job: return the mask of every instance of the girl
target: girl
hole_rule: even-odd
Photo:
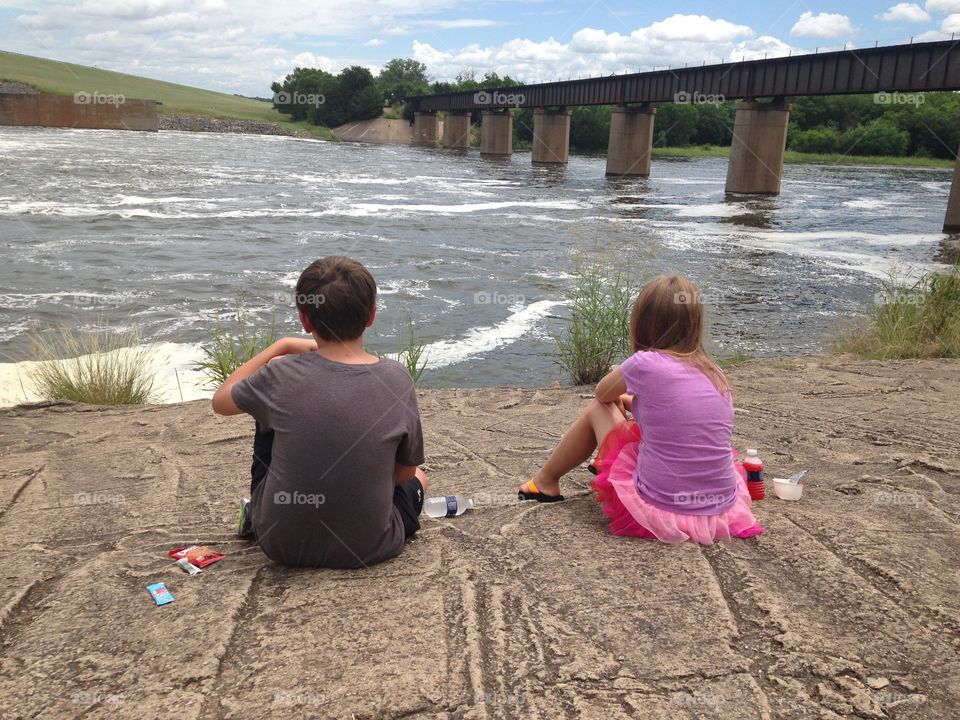
[[[698,291],[691,281],[681,276],[659,276],[643,288],[633,307],[630,321],[633,355],[603,378],[597,386],[596,395],[534,477],[518,491],[521,499],[549,502],[561,500],[559,478],[581,464],[600,446],[594,465],[598,475],[591,484],[603,506],[612,533],[677,543],[688,540],[704,544],[731,537],[750,537],[764,532],[752,513],[742,467],[734,464],[731,447],[733,408],[730,387],[724,375],[703,348],[704,314]],[[629,407],[635,420],[628,420],[625,411]]]

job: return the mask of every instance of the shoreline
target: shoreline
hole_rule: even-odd
[[[39,361],[24,360],[12,363],[0,363],[0,413],[14,409],[42,407],[51,403],[84,407],[137,409],[177,406],[212,398],[216,387],[207,384],[207,376],[193,367],[193,362],[202,358],[201,346],[182,343],[155,343],[154,385],[150,401],[142,404],[109,406],[89,405],[68,400],[50,400],[39,395],[32,389],[27,372]],[[753,357],[748,355],[714,358],[728,375],[747,365],[758,367],[769,367],[782,372],[792,363],[813,363],[878,365],[899,364],[906,366],[928,363],[933,364],[956,364],[960,361],[954,358],[919,358],[900,360],[873,360],[861,359],[847,353],[824,351],[795,355]],[[418,386],[416,392],[435,392],[443,389],[467,392],[477,392],[499,390],[535,391],[560,389],[580,392],[592,389],[592,385],[572,385],[568,378],[543,385],[495,385],[444,387]],[[382,356],[396,359],[395,355],[385,354]]]
[[[249,120],[187,115],[162,115],[158,115],[161,131],[210,132],[283,136],[312,139],[318,138],[336,142],[362,142],[372,144],[412,145],[412,133],[406,120],[382,117],[367,121],[356,121],[331,129],[320,126],[311,126],[304,121],[299,123],[285,122],[267,123]],[[839,154],[803,153],[787,150],[784,159],[785,164],[804,164],[878,168],[949,170],[954,168],[955,162],[948,159],[907,156],[856,156]],[[653,158],[676,159],[729,158],[730,148],[717,146],[673,146],[651,148]],[[569,154],[584,157],[606,157],[606,153],[599,151],[582,151],[571,147]],[[517,143],[513,152],[522,153],[531,151],[532,143]],[[474,144],[470,150],[479,149]]]
[[[200,345],[169,342],[143,343],[152,350],[152,363],[154,370],[154,397],[152,402],[139,407],[176,404],[212,397],[215,388],[208,388],[205,383],[206,375],[192,367],[192,363],[202,357]],[[34,360],[22,360],[15,362],[0,363],[0,409],[15,407],[51,401],[41,397],[33,390],[29,378],[29,370],[40,363]]]

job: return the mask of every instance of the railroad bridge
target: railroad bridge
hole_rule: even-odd
[[[610,176],[649,176],[657,103],[737,100],[726,186],[728,194],[779,194],[790,111],[789,97],[874,93],[880,102],[896,94],[960,90],[960,39],[811,54],[518,86],[489,90],[434,94],[407,98],[414,111],[414,142],[421,145],[463,149],[470,147],[471,113],[481,111],[481,156],[496,157],[512,154],[513,108],[534,108],[532,162],[547,164],[568,162],[571,106],[613,105],[605,173]],[[957,161],[943,231],[960,233],[960,163]],[[438,112],[444,112],[443,137],[439,133]]]

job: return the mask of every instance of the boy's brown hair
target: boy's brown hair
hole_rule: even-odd
[[[297,308],[302,311],[320,337],[325,341],[353,340],[361,336],[366,328],[375,307],[377,287],[374,278],[362,264],[350,258],[342,256],[329,256],[314,261],[302,273],[297,283],[295,300]]]

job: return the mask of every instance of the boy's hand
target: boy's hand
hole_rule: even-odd
[[[276,356],[296,354],[300,354],[317,350],[317,342],[312,338],[308,338],[288,337],[277,340],[274,344],[279,346]]]

